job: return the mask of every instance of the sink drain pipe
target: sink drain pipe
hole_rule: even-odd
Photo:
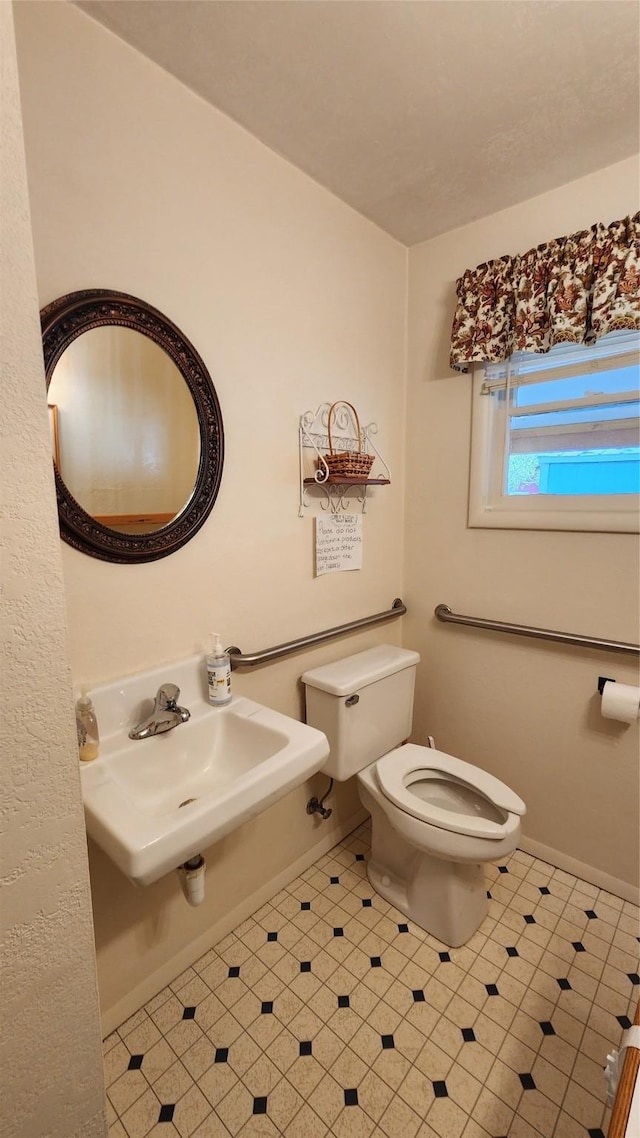
[[[197,906],[203,902],[205,894],[205,880],[206,862],[204,856],[200,854],[188,860],[177,869],[183,894],[190,905]]]

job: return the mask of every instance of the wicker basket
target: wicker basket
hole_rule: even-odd
[[[324,460],[329,471],[329,477],[337,477],[351,480],[355,479],[366,480],[373,464],[374,456],[364,452],[362,448],[362,435],[359,418],[355,407],[346,401],[340,400],[332,404],[329,409],[327,426],[329,447],[329,453],[324,455]],[[341,404],[351,409],[357,431],[358,441],[358,451],[351,451],[335,452],[331,432],[331,420],[335,408]]]

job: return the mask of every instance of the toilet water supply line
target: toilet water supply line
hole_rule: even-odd
[[[206,863],[204,855],[200,854],[193,857],[178,867],[177,871],[184,896],[190,905],[197,906],[203,902],[205,894],[205,881]]]
[[[319,799],[315,796],[309,799],[306,805],[306,813],[312,815],[316,813],[320,814],[323,820],[327,820],[332,815],[332,809],[324,807],[324,803],[331,793],[333,788],[334,779],[330,778],[328,787],[323,796]],[[430,734],[427,738],[427,746],[431,749],[435,749],[435,739]]]
[[[324,802],[332,792],[334,779],[330,778],[328,787],[324,795],[319,799],[315,796],[309,799],[306,805],[306,813],[312,815],[316,813],[320,814],[323,820],[327,820],[332,815],[332,808],[324,808]]]

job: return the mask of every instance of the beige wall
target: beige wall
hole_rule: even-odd
[[[224,418],[226,457],[220,494],[207,524],[188,545],[169,558],[137,567],[109,565],[62,547],[73,675],[89,684],[203,650],[210,629],[217,628],[225,641],[251,651],[387,608],[401,590],[407,251],[70,4],[18,4],[16,20],[39,299],[42,304],[77,288],[106,286],[137,295],[161,310],[182,329],[205,360],[218,392]],[[234,917],[237,906],[292,867],[297,858],[317,856],[319,840],[330,843],[360,808],[353,787],[340,790],[332,819],[323,825],[305,814],[305,801],[325,784],[319,777],[209,852],[208,899],[200,909],[188,909],[174,875],[145,890],[135,890],[97,850],[90,851],[99,980],[106,1025],[120,1019],[130,995],[151,976],[175,976],[177,962]],[[393,485],[373,491],[364,520],[363,571],[313,577],[313,519],[298,517],[298,417],[308,409],[340,396],[352,400],[364,419],[379,423],[378,444],[392,467]],[[261,669],[257,674],[235,674],[235,690],[299,717],[303,711],[298,678],[305,668],[385,639],[399,642],[400,622]]]
[[[0,749],[3,757],[1,956],[3,1033],[0,1054],[3,1093],[0,1116],[2,1138],[98,1138],[106,1133],[95,966],[86,857],[67,651],[63,586],[50,451],[15,56],[11,5],[0,4],[0,43],[2,47],[2,178],[1,182],[2,412],[0,419],[0,467],[4,509],[2,571],[3,603],[0,642],[2,650],[2,713]]]
[[[471,397],[471,377],[455,376],[448,368],[448,341],[455,300],[455,280],[466,268],[506,253],[522,251],[555,236],[627,215],[638,207],[638,163],[632,159],[418,246],[410,251],[406,549],[405,590],[410,611],[403,628],[404,641],[421,652],[415,731],[417,742],[434,733],[438,745],[491,771],[518,791],[529,805],[523,829],[528,838],[617,880],[638,885],[638,729],[601,718],[596,687],[599,674],[637,684],[637,671],[624,657],[437,624],[432,614],[441,601],[457,612],[626,641],[638,641],[638,539],[630,534],[564,533],[467,529],[466,524]]]

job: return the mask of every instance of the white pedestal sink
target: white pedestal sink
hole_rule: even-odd
[[[217,708],[207,703],[204,659],[199,656],[91,689],[102,741],[98,758],[80,766],[87,833],[135,884],[148,885],[193,857],[321,769],[330,750],[324,733],[243,697],[234,697],[228,706]],[[151,711],[157,689],[166,681],[178,685],[181,705],[189,709],[192,718],[167,732],[142,740],[130,740],[127,733]]]

